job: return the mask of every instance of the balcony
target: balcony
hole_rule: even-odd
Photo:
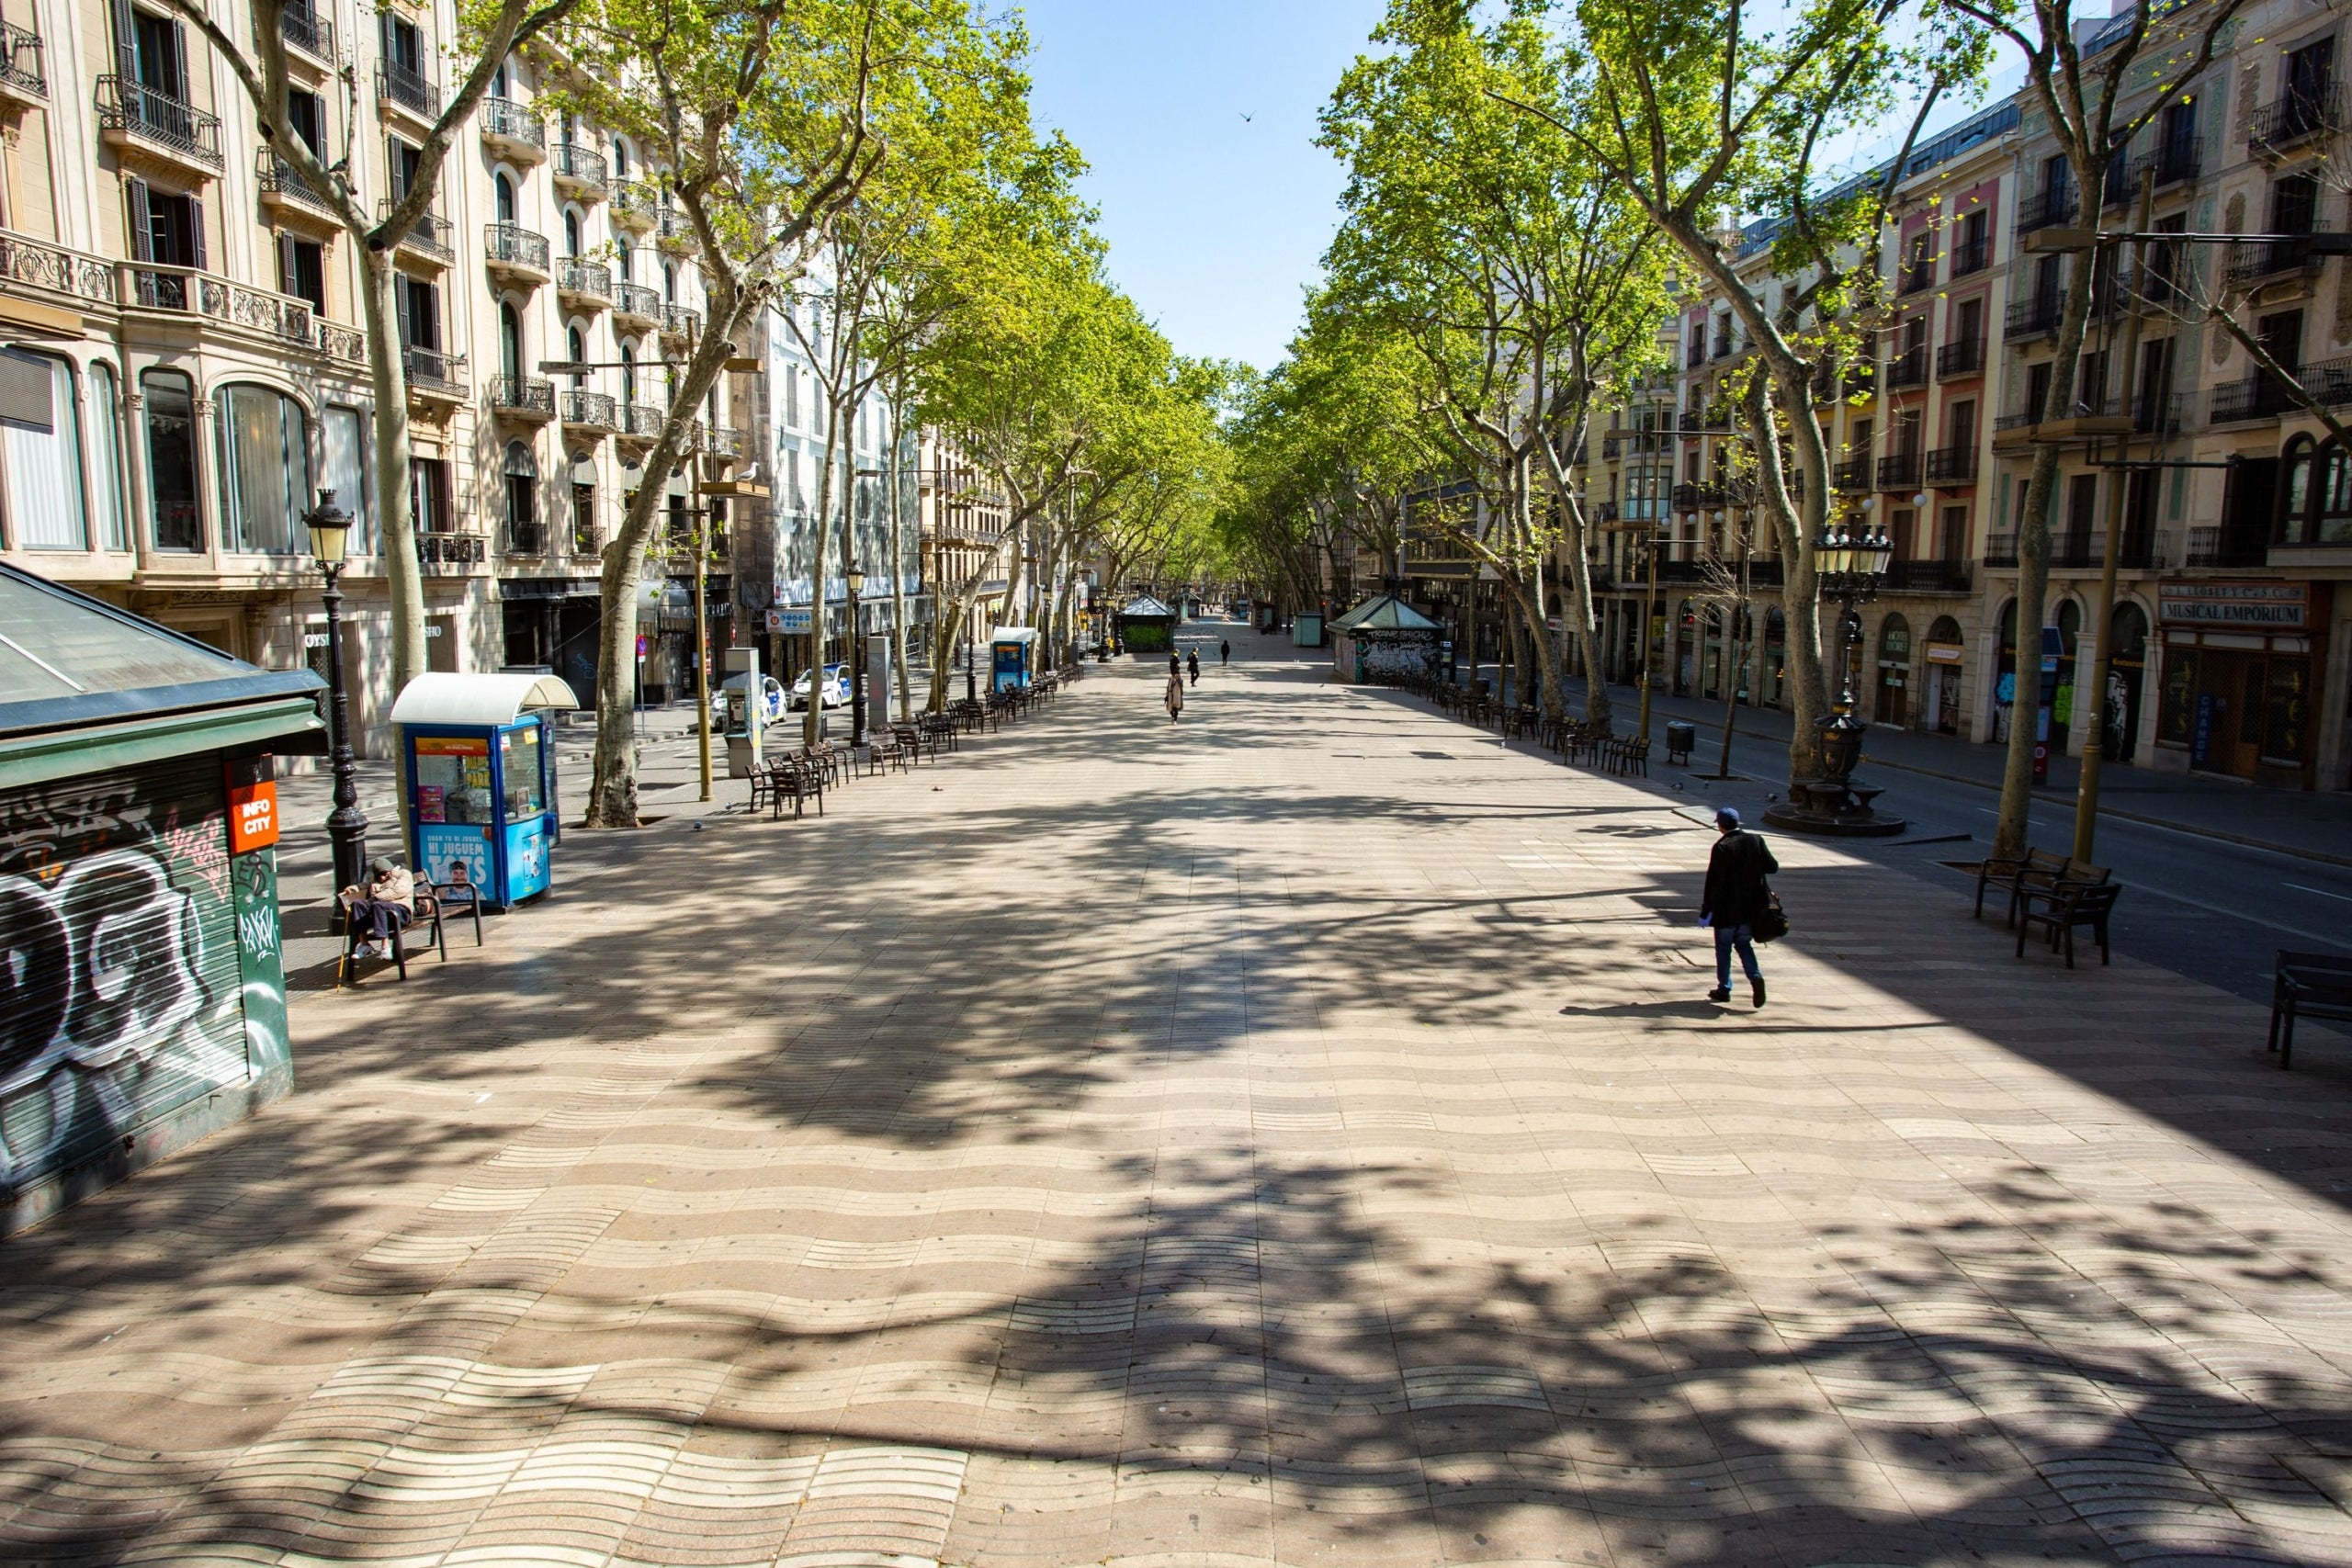
[[[1718,360],[1732,357],[1736,350],[1737,344],[1733,335],[1727,333],[1718,333],[1713,341],[1712,358]]]
[[[1914,451],[1894,453],[1878,459],[1876,470],[1876,488],[1884,491],[1896,491],[1916,489],[1921,481],[1922,459],[1920,452]]]
[[[232,282],[213,273],[149,263],[122,263],[120,302],[125,308],[199,317],[208,324],[258,335],[281,352],[289,344],[315,352],[321,348],[314,311],[307,300]]]
[[[83,309],[92,305],[113,307],[121,299],[115,262],[0,230],[0,276],[12,289],[52,297],[48,302],[65,309]]]
[[[332,67],[336,63],[334,27],[311,7],[289,5],[280,11],[280,34],[288,45],[322,64]]]
[[[490,406],[493,414],[528,423],[544,423],[553,419],[555,412],[555,393],[553,384],[548,380],[501,374],[491,378],[489,395]]]
[[[2257,155],[2282,153],[2342,127],[2339,96],[2332,86],[2317,93],[2294,93],[2254,111],[2248,132],[2248,151]]]
[[[1935,286],[1935,267],[1931,261],[1923,266],[1904,268],[1900,276],[1898,289],[1899,295],[1907,296],[1927,291]]]
[[[639,332],[655,330],[660,322],[662,303],[658,293],[650,287],[624,282],[615,288],[612,309],[616,329]]]
[[[533,288],[547,283],[550,277],[548,241],[542,235],[510,222],[494,222],[485,226],[485,263],[492,273],[510,282]]]
[[[13,102],[22,107],[38,107],[47,101],[43,40],[37,32],[0,20],[0,102]]]
[[[1696,370],[1703,367],[1707,361],[1705,340],[1702,336],[1692,339],[1688,347],[1683,367],[1689,370]]]
[[[1922,343],[1910,347],[1890,360],[1887,365],[1886,384],[1892,389],[1925,385],[1928,379],[1928,355],[1926,344]]]
[[[2130,162],[2118,177],[2111,177],[2105,194],[2108,207],[2120,209],[2135,198],[2143,175],[2153,175],[2154,187],[2160,190],[2196,178],[2200,171],[2200,146],[2194,139],[2186,141],[2162,146],[2143,153]]]
[[[2020,234],[2069,222],[2076,216],[2078,203],[2075,190],[2069,186],[2037,192],[2024,200],[2018,209],[2018,231]]]
[[[692,340],[699,335],[702,319],[700,312],[673,304],[665,304],[662,308],[660,331],[663,337],[683,340]]]
[[[1926,454],[1925,477],[1928,485],[1947,488],[1971,484],[1977,479],[1978,451],[1973,446],[1931,449]]]
[[[622,406],[619,411],[620,421],[616,433],[624,440],[649,446],[661,438],[666,423],[666,411],[659,406],[632,403]]]
[[[376,77],[379,110],[389,109],[406,115],[428,127],[438,118],[441,111],[441,94],[436,85],[417,73],[390,62],[379,62]]]
[[[1951,277],[1955,279],[1984,270],[1990,265],[1991,250],[1988,237],[1980,237],[1955,246],[1951,253]]]
[[[492,154],[524,165],[537,164],[547,159],[545,123],[520,103],[505,97],[489,96],[481,101],[478,116],[484,145]]]
[[[692,221],[683,210],[664,204],[659,210],[657,224],[657,243],[663,248],[678,252],[691,250],[697,243]]]
[[[465,383],[466,356],[413,344],[402,347],[403,369],[410,395],[431,401],[458,402],[465,400],[468,389]]]
[[[1839,462],[1832,466],[1830,472],[1832,488],[1840,492],[1855,493],[1868,491],[1871,487],[1871,466],[1870,458],[1862,457]]]
[[[1683,483],[1673,486],[1670,492],[1670,503],[1673,510],[1683,512],[1724,507],[1727,501],[1727,489],[1724,485]]]
[[[595,434],[609,433],[618,428],[618,413],[616,400],[610,396],[580,389],[565,389],[559,394],[559,407],[562,423],[567,430]]]
[[[2245,288],[2276,278],[2315,273],[2324,265],[2324,258],[2312,254],[2309,240],[2298,237],[2240,243],[2230,246],[2224,274],[2231,284]]]
[[[2009,302],[2006,310],[2004,341],[2011,341],[2055,333],[2064,307],[2063,297],[2055,295],[2030,295]]]
[[[218,117],[110,73],[96,78],[96,106],[103,140],[121,155],[150,158],[180,171],[209,178],[224,168]]]
[[[583,310],[593,312],[608,305],[612,297],[611,271],[605,265],[587,262],[573,257],[565,259],[559,265],[557,286],[560,298],[567,308]]]
[[[1937,351],[1937,373],[1939,379],[1948,379],[1982,373],[1984,367],[1984,340],[1980,336],[1953,341],[1941,345]]]
[[[319,232],[341,228],[327,199],[311,186],[288,161],[266,148],[257,151],[255,175],[261,205],[279,221]]]
[[[611,220],[617,228],[636,232],[643,232],[654,227],[661,204],[659,193],[649,183],[639,180],[624,180],[611,186]]]
[[[2214,387],[2210,393],[2208,422],[2214,424],[2272,417],[2304,406],[2287,383],[2266,374],[2257,375]],[[2343,358],[2294,367],[2293,378],[2310,399],[2332,407],[2352,403],[2352,358]]]
[[[537,557],[546,554],[547,532],[537,519],[520,520],[509,519],[504,525],[504,553],[510,556]]]
[[[454,224],[428,210],[420,215],[407,231],[398,238],[397,246],[420,258],[435,262],[444,268],[455,265]],[[388,199],[379,205],[379,220],[389,217],[394,203]]]
[[[742,457],[745,446],[745,433],[739,428],[724,426],[705,426],[698,424],[696,430],[698,449],[722,461],[737,460]]]
[[[1877,391],[1877,371],[1874,363],[1852,367],[1845,374],[1843,381],[1844,394],[1849,400],[1874,397]]]
[[[2210,525],[2188,528],[2183,565],[2188,568],[2262,567],[2267,564],[2267,548],[2260,538],[2233,537],[2220,525]]]
[[[1967,594],[1972,592],[1973,564],[1965,560],[1898,560],[1888,564],[1882,591],[1894,593],[1924,594]]]
[[[483,566],[488,559],[487,540],[481,535],[450,531],[420,531],[414,536],[420,564],[429,572],[440,574],[467,574],[467,569]]]
[[[603,198],[607,189],[607,165],[604,157],[592,148],[571,141],[559,142],[554,151],[552,178],[558,188],[584,201],[592,202]]]

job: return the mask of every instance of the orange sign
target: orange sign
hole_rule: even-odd
[[[278,807],[274,781],[230,785],[228,793],[230,840],[230,852],[234,854],[274,845],[279,839]]]

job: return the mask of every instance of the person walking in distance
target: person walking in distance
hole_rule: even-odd
[[[1762,837],[1743,830],[1738,811],[1726,806],[1716,812],[1719,838],[1713,849],[1702,895],[1700,924],[1713,931],[1717,982],[1707,999],[1719,1004],[1731,998],[1730,964],[1736,950],[1751,989],[1754,1007],[1760,1009],[1766,1002],[1766,986],[1753,949],[1753,925],[1767,910],[1772,894],[1767,877],[1780,869]]]
[[[1182,662],[1180,654],[1171,647],[1169,670],[1171,679],[1180,678],[1182,673]]]
[[[1220,639],[1220,667],[1229,664],[1230,653],[1230,647],[1229,640]]]
[[[1197,685],[1200,669],[1197,648],[1187,651],[1186,663],[1191,684]]]
[[[1166,686],[1164,699],[1171,724],[1177,721],[1184,705],[1185,691],[1183,679],[1179,671],[1171,670]]]

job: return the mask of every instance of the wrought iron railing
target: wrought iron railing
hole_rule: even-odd
[[[2242,285],[2306,270],[2316,270],[2324,261],[2312,253],[2311,242],[2301,236],[2242,243],[2230,247],[2225,274],[2230,282]]]
[[[428,210],[421,213],[406,232],[398,237],[397,243],[451,264],[456,260],[453,222]],[[388,198],[379,205],[379,216],[388,216],[394,203]]]
[[[262,148],[256,153],[256,180],[258,188],[264,193],[277,195],[328,214],[333,210],[327,199],[311,186],[288,162],[267,148]]]
[[[600,430],[614,430],[617,425],[616,401],[612,396],[581,389],[565,389],[560,393],[560,406],[562,422],[568,424]]]
[[[1887,366],[1887,385],[1891,388],[1902,388],[1923,385],[1928,381],[1928,355],[1926,344],[1918,344],[1905,350],[1890,359]]]
[[[1838,491],[1856,492],[1868,491],[1871,485],[1871,464],[1870,458],[1862,457],[1838,462],[1831,468],[1831,486]]]
[[[437,85],[413,71],[391,62],[381,62],[377,68],[378,97],[428,119],[437,118],[441,109],[441,96]]]
[[[1937,355],[1937,372],[1939,378],[1976,373],[1983,370],[1984,364],[1984,341],[1981,335],[1952,341],[1939,346]]]
[[[677,305],[665,303],[662,309],[661,331],[666,335],[689,338],[698,335],[702,320],[700,312]]]
[[[544,152],[546,132],[544,122],[520,103],[506,97],[488,96],[481,100],[480,109],[482,133]]]
[[[549,246],[546,237],[512,222],[492,222],[485,228],[485,259],[492,265],[534,271],[543,275],[549,270]]]
[[[576,258],[566,258],[560,265],[558,281],[560,289],[565,293],[607,300],[611,298],[612,286],[610,269],[602,264],[586,262]]]
[[[1978,453],[1973,445],[1933,449],[1926,454],[1925,476],[1927,483],[1938,485],[1954,485],[1973,482],[1977,475]]]
[[[2295,92],[2255,110],[2248,132],[2249,149],[2256,152],[2283,151],[2340,127],[2343,119],[2338,93],[2332,87],[2315,92]]]
[[[1883,591],[1900,593],[1964,593],[1971,592],[1973,571],[1968,560],[1894,560],[1885,569]]]
[[[649,441],[657,440],[662,435],[666,420],[666,411],[657,406],[633,403],[625,406],[622,412],[621,433],[630,437]]]
[[[119,130],[219,171],[223,165],[218,117],[114,74],[106,74],[96,79],[96,106],[102,130]]]
[[[248,287],[198,269],[147,263],[121,263],[121,303],[137,309],[186,312],[225,325],[263,334],[284,343],[310,347],[318,342],[314,330],[315,314],[310,303],[299,298]]]
[[[420,532],[414,536],[420,564],[428,567],[463,567],[482,565],[488,558],[487,542],[481,535],[449,531]]]
[[[0,20],[0,79],[29,95],[46,97],[46,85],[43,40],[37,32]]]
[[[2051,333],[2056,331],[2063,310],[2063,299],[2055,295],[2031,294],[2008,302],[2006,312],[2004,336],[2007,341]]]
[[[490,385],[490,405],[495,412],[551,417],[554,412],[554,386],[549,380],[503,374],[492,377]]]
[[[1980,235],[1974,239],[1962,242],[1953,247],[1951,254],[1950,276],[1955,279],[1984,270],[1990,264],[1991,254],[1989,237]]]
[[[2072,185],[2037,191],[2019,205],[2018,229],[2020,233],[2065,223],[2073,220],[2077,212],[2077,194]]]
[[[411,344],[402,348],[403,367],[406,382],[412,390],[435,395],[463,397],[466,356]]]
[[[614,312],[618,315],[658,321],[662,310],[659,294],[650,287],[624,282],[616,285],[612,297]]]
[[[1876,474],[1877,488],[1883,490],[1912,488],[1921,483],[1922,457],[1918,451],[1894,453],[1882,457],[1878,461]]]
[[[588,146],[571,141],[561,141],[554,148],[554,177],[584,188],[603,189],[607,184],[607,164],[603,155]]]
[[[327,63],[334,63],[334,30],[331,23],[321,17],[311,6],[288,5],[280,11],[280,33],[286,41],[315,59]]]
[[[615,218],[626,226],[650,227],[655,220],[660,203],[659,192],[648,183],[640,180],[623,180],[611,186],[611,205]]]

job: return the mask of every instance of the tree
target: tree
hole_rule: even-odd
[[[217,14],[190,0],[166,0],[176,15],[201,33],[237,81],[254,108],[266,149],[322,202],[353,243],[361,266],[363,324],[373,393],[374,511],[379,522],[391,612],[391,670],[394,694],[427,669],[421,564],[410,511],[410,448],[406,366],[397,327],[392,253],[430,210],[447,153],[488,91],[496,72],[514,51],[551,32],[571,16],[580,0],[461,0],[451,53],[467,63],[461,83],[433,122],[404,189],[385,191],[371,215],[355,145],[359,129],[374,119],[360,113],[358,77],[349,66],[343,73],[345,109],[341,153],[330,163],[324,147],[313,147],[295,127],[288,95],[288,40],[282,25],[288,0],[251,0],[252,38],[240,41]]]
[[[2064,154],[2085,215],[2103,210],[2111,150],[2124,148],[2152,118],[2180,96],[2211,63],[2219,36],[2239,11],[2242,0],[2212,0],[2200,7],[2133,0],[2084,38],[2068,0],[2036,0],[2030,12],[2017,0],[1950,0],[1951,12],[2017,48],[2027,69],[2027,88]],[[2058,475],[2059,447],[2038,444],[2018,525],[2018,581],[2016,617],[2021,678],[2045,614],[2052,540],[2049,519]],[[2081,351],[2092,306],[2096,270],[2086,251],[2071,265],[2041,421],[2057,421],[2073,412]],[[2037,726],[2023,717],[2032,711],[2021,681],[2010,737],[1992,853],[2007,857],[2021,854],[2026,844]],[[2100,626],[2094,633],[2104,643],[2109,629]],[[2137,98],[2137,109],[2124,108],[2126,97]]]
[[[1011,39],[973,21],[964,0],[612,0],[573,59],[565,90],[587,115],[638,137],[693,231],[709,320],[671,389],[672,401],[621,527],[603,559],[597,729],[587,825],[636,827],[638,804],[629,698],[635,634],[634,596],[673,470],[692,446],[695,412],[734,352],[737,336],[806,267],[837,220],[893,156],[897,141],[920,141],[924,126],[958,112],[972,84],[1001,84]]]
[[[1600,670],[1584,496],[1569,476],[1589,437],[1592,414],[1611,406],[1621,378],[1651,369],[1657,322],[1667,308],[1663,248],[1611,174],[1556,127],[1587,115],[1573,81],[1556,70],[1540,25],[1520,14],[1478,29],[1455,5],[1396,0],[1375,39],[1401,47],[1351,69],[1324,116],[1324,140],[1349,161],[1345,222],[1326,263],[1337,294],[1395,332],[1422,357],[1429,406],[1456,458],[1481,478],[1487,503],[1454,537],[1504,583],[1524,646],[1534,649],[1547,716],[1563,717],[1567,641],[1550,633],[1544,568],[1564,559],[1569,593],[1561,614],[1587,671],[1586,720],[1606,727],[1611,710]]]
[[[1819,0],[1787,14],[1783,31],[1758,31],[1742,0],[1703,0],[1661,7],[1643,0],[1578,0],[1575,32],[1554,54],[1574,118],[1541,103],[1511,99],[1522,113],[1556,130],[1623,191],[1702,282],[1728,300],[1758,359],[1766,396],[1743,399],[1757,491],[1783,559],[1792,778],[1815,778],[1824,770],[1817,732],[1827,712],[1814,545],[1826,530],[1831,494],[1827,444],[1812,409],[1815,376],[1833,372],[1852,352],[1855,314],[1874,303],[1877,249],[1887,209],[1918,130],[1947,85],[1973,80],[1979,66],[1967,40],[1931,33],[1907,45],[1894,34],[1901,0]],[[1819,149],[1875,121],[1907,85],[1917,101],[1899,149],[1875,179],[1852,183],[1831,201],[1816,197]],[[1773,307],[1743,273],[1729,215],[1749,210],[1786,215],[1772,256],[1774,273],[1804,276]]]

